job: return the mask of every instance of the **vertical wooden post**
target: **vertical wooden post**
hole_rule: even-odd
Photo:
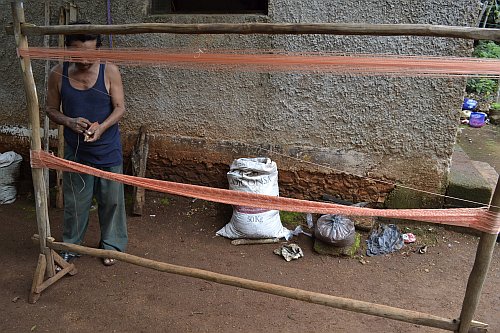
[[[72,2],[70,3],[66,3],[66,5],[60,7],[59,18],[59,25],[66,25],[73,21],[76,21],[78,16],[78,7]],[[63,172],[57,169],[56,174],[56,202],[55,204],[56,208],[62,209],[64,206],[63,181]],[[64,125],[58,125],[58,145],[57,154],[59,158],[64,158]],[[60,34],[58,40],[58,48],[65,48],[64,39],[64,35]],[[62,108],[60,111],[62,112]]]
[[[49,119],[46,114],[44,117],[44,150],[48,152],[50,148],[50,140],[49,136],[50,128],[50,123]],[[50,185],[49,170],[47,167],[44,171],[44,178],[46,190],[47,204],[50,208]],[[44,23],[46,26],[50,25],[50,0],[46,0],[44,6]],[[45,75],[44,82],[45,96],[47,96],[48,84],[48,78],[50,67],[50,60],[46,60],[45,65]],[[43,41],[43,45],[46,49],[49,47],[50,36],[45,34]]]
[[[48,213],[47,200],[43,173],[43,169],[37,168],[32,168],[32,174],[35,196],[35,200],[38,230],[40,237],[40,252],[45,255],[47,264],[46,269],[46,274],[50,277],[55,275],[54,261],[50,250],[46,245],[46,238],[50,236],[50,229]],[[40,123],[38,98],[37,96],[35,83],[32,70],[31,62],[29,57],[22,57],[20,61],[24,86],[27,102],[27,107],[31,128],[31,150],[41,150]],[[17,48],[28,48],[28,43],[26,36],[21,33],[21,24],[25,23],[24,9],[22,1],[11,2],[11,6],[13,18],[14,34]]]
[[[78,17],[78,8],[74,1],[72,0],[71,2],[67,3],[67,8],[68,6],[67,13],[67,20],[66,24],[77,21]]]
[[[63,184],[63,172],[57,169],[56,174],[56,200],[55,204],[56,208],[62,209],[64,207]],[[57,157],[64,158],[64,125],[58,125],[58,142]],[[65,8],[61,5],[59,13],[59,25],[63,25],[66,24],[66,12]],[[59,35],[58,40],[58,47],[63,49],[64,45],[64,35]]]
[[[147,134],[147,130],[145,126],[141,126],[138,138],[131,157],[132,163],[132,169],[134,176],[145,177],[147,160],[149,148],[149,140]],[[132,213],[135,215],[142,216],[143,211],[143,207],[145,203],[145,189],[141,187],[133,187],[133,208]]]
[[[464,333],[468,332],[476,309],[479,302],[483,286],[491,261],[497,237],[497,235],[482,232],[476,254],[474,265],[469,277],[465,295],[460,316],[460,320],[459,333]],[[495,207],[500,206],[500,183],[497,181],[495,192],[494,192],[490,207],[490,211],[495,214],[498,220],[500,217],[500,209]]]

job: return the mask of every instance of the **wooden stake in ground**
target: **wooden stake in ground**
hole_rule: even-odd
[[[141,126],[138,138],[131,157],[133,174],[135,176],[141,177],[145,177],[146,167],[149,148],[149,139],[147,134],[147,130],[145,126]],[[133,214],[136,215],[141,216],[143,211],[143,207],[145,202],[145,189],[141,187],[134,187],[133,194]]]

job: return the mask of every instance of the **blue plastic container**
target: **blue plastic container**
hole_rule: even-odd
[[[479,127],[485,126],[486,114],[482,112],[472,112],[470,116],[469,122],[469,126],[478,128]]]
[[[462,106],[462,110],[473,110],[477,107],[478,103],[476,100],[467,98],[464,98],[464,101]]]

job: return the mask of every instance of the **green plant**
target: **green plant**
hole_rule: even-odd
[[[496,94],[499,87],[497,80],[487,79],[468,79],[467,82],[466,89],[467,93],[474,93],[482,95],[488,97],[493,94]],[[473,56],[481,58],[491,58],[500,59],[500,45],[492,41],[480,41],[475,48],[473,52]]]
[[[490,79],[468,79],[466,87],[466,91],[469,93],[474,93],[482,95],[488,96],[495,93],[497,91],[498,87],[498,82],[494,80]]]
[[[483,58],[500,58],[500,45],[499,45],[492,41],[480,41],[473,51],[473,55],[474,57]]]
[[[170,201],[168,197],[162,197],[164,198],[160,199],[160,204],[164,206],[168,206],[170,203]]]
[[[492,103],[490,107],[491,110],[500,111],[500,103]]]
[[[305,214],[296,212],[280,211],[280,217],[282,222],[290,226],[297,226],[302,224],[306,222]]]

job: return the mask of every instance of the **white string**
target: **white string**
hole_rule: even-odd
[[[347,172],[342,170],[336,169],[327,165],[320,164],[304,160],[291,156],[284,154],[271,150],[258,146],[247,144],[248,146],[266,151],[271,154],[279,155],[287,158],[295,160],[318,167],[325,168],[336,172],[343,173],[353,176],[376,182],[387,184],[396,187],[404,188],[410,190],[423,193],[456,200],[477,204],[481,206],[487,206],[488,204],[483,203],[475,201],[464,199],[424,190],[411,187],[406,185],[398,184],[388,181],[382,180]],[[490,207],[500,208],[499,206],[490,205]]]
[[[73,78],[70,78],[70,77],[63,74],[62,73],[54,72],[62,77],[67,78],[69,80],[79,83],[85,84],[85,82],[77,80]],[[88,89],[96,91],[107,96],[111,96],[110,94],[97,89],[92,86]]]
[[[77,161],[77,153],[79,148],[80,140],[80,134],[77,134],[77,146],[75,150],[74,157],[75,161]],[[81,190],[78,192],[80,193],[85,189],[86,185],[86,183],[83,178],[80,174],[79,172],[78,175],[80,178],[83,184],[83,186]]]

